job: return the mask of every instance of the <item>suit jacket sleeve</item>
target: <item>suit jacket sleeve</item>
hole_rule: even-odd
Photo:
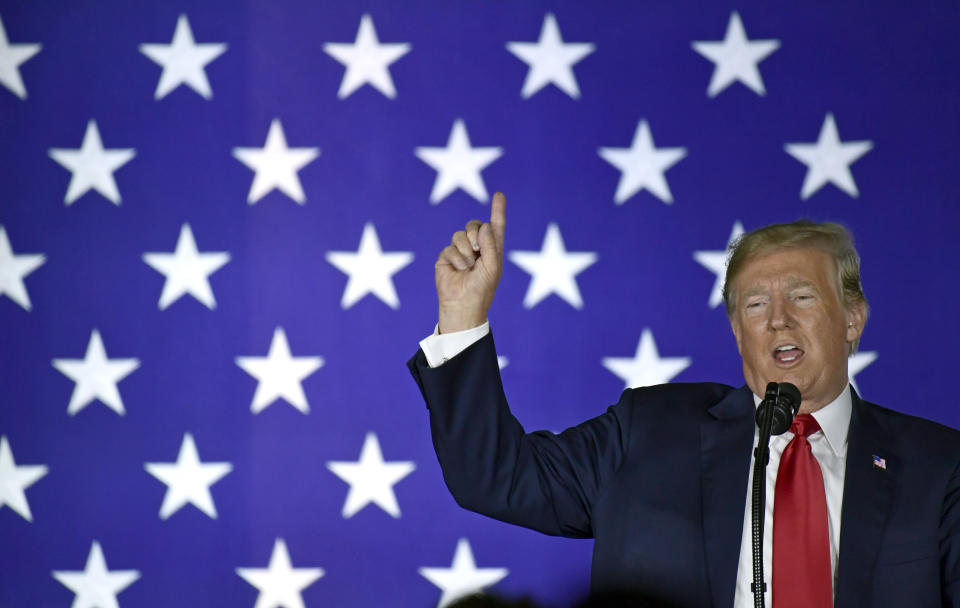
[[[941,537],[940,541],[941,551],[941,571],[943,595],[943,606],[953,608],[960,608],[960,463],[955,469],[946,490],[943,512],[941,519]]]
[[[604,486],[623,462],[627,449],[631,390],[625,391],[619,402],[601,415],[557,435],[543,431],[527,434],[508,408],[500,377],[492,334],[489,334],[441,366],[430,369],[421,350],[406,363],[422,392],[428,408],[433,442],[447,487],[460,506],[507,522],[517,524],[549,534],[576,537],[592,537],[591,508]]]

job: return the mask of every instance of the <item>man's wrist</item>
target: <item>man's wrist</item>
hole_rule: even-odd
[[[475,328],[484,324],[487,320],[486,315],[475,311],[465,311],[445,309],[441,306],[438,317],[438,330],[440,334],[446,334]]]

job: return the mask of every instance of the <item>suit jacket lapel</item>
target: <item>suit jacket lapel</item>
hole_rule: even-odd
[[[708,411],[714,419],[701,424],[701,458],[702,506],[706,559],[709,582],[714,606],[731,606],[734,600],[747,482],[754,436],[754,403],[750,390],[745,386],[730,393]]]
[[[870,605],[874,602],[871,593],[876,562],[888,515],[894,499],[900,460],[893,450],[896,444],[894,435],[880,425],[867,404],[853,390],[853,406],[849,431],[841,520],[837,590],[834,604],[838,607],[850,607]],[[874,462],[874,456],[883,459],[883,464]]]

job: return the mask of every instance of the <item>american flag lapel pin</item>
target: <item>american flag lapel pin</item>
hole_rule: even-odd
[[[886,460],[878,455],[874,454],[872,457],[873,467],[882,470],[886,470]]]

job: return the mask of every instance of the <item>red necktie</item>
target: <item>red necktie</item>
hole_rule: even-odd
[[[774,507],[772,584],[773,608],[828,608],[832,606],[832,575],[830,557],[827,508],[822,471],[812,452],[807,437],[821,428],[810,414],[802,414],[795,417],[790,429],[794,437],[785,448],[780,461],[775,489]]]

